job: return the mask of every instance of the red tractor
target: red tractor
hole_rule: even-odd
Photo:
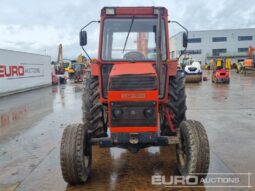
[[[83,109],[83,124],[73,124],[65,128],[61,143],[61,167],[64,180],[71,184],[85,183],[91,171],[92,159],[92,146],[97,144],[101,147],[116,147],[125,148],[135,153],[144,148],[152,146],[167,146],[175,143],[178,169],[183,176],[195,176],[201,178],[207,175],[209,164],[209,145],[206,131],[200,122],[192,120],[186,120],[186,99],[184,83],[184,74],[177,69],[177,60],[170,60],[170,50],[168,24],[168,12],[166,8],[160,7],[106,7],[101,10],[101,20],[91,22],[80,30],[80,45],[84,47],[87,43],[87,32],[83,29],[93,22],[100,23],[100,30],[98,59],[91,64],[91,71],[87,71],[85,78],[82,111]],[[187,34],[183,32],[183,46],[187,48]]]

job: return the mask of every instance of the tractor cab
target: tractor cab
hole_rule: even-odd
[[[137,8],[105,8],[101,10],[101,18],[102,26],[101,31],[98,61],[101,65],[102,76],[100,81],[102,89],[100,96],[102,102],[107,103],[108,119],[108,127],[111,133],[111,140],[114,140],[114,145],[126,148],[133,152],[137,152],[141,148],[147,147],[150,143],[161,144],[165,141],[158,136],[159,124],[160,122],[157,114],[159,111],[159,105],[163,103],[167,98],[168,78],[169,74],[173,76],[176,70],[168,70],[169,64],[169,40],[167,28],[168,25],[167,12],[166,8]],[[138,144],[131,144],[134,140]],[[92,70],[95,65],[92,64]]]

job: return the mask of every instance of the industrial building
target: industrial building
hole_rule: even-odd
[[[213,58],[231,58],[233,63],[243,60],[248,57],[248,46],[255,46],[255,28],[247,28],[245,29],[236,29],[216,30],[194,31],[189,31],[188,43],[188,47],[185,55],[189,55],[193,59],[200,62],[202,64],[207,63]],[[170,38],[171,50],[171,58],[178,58],[183,50],[182,43],[182,33],[180,32]]]

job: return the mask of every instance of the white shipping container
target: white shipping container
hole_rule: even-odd
[[[21,52],[8,50],[0,49],[0,96],[2,96],[10,94],[24,91],[46,86],[51,85],[52,81],[51,74],[51,57],[43,55]]]

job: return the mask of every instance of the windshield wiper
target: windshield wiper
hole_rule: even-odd
[[[129,29],[125,42],[123,50],[123,54],[125,50],[125,49],[129,36],[129,35],[131,31],[134,20],[135,17],[133,15],[132,19]]]

